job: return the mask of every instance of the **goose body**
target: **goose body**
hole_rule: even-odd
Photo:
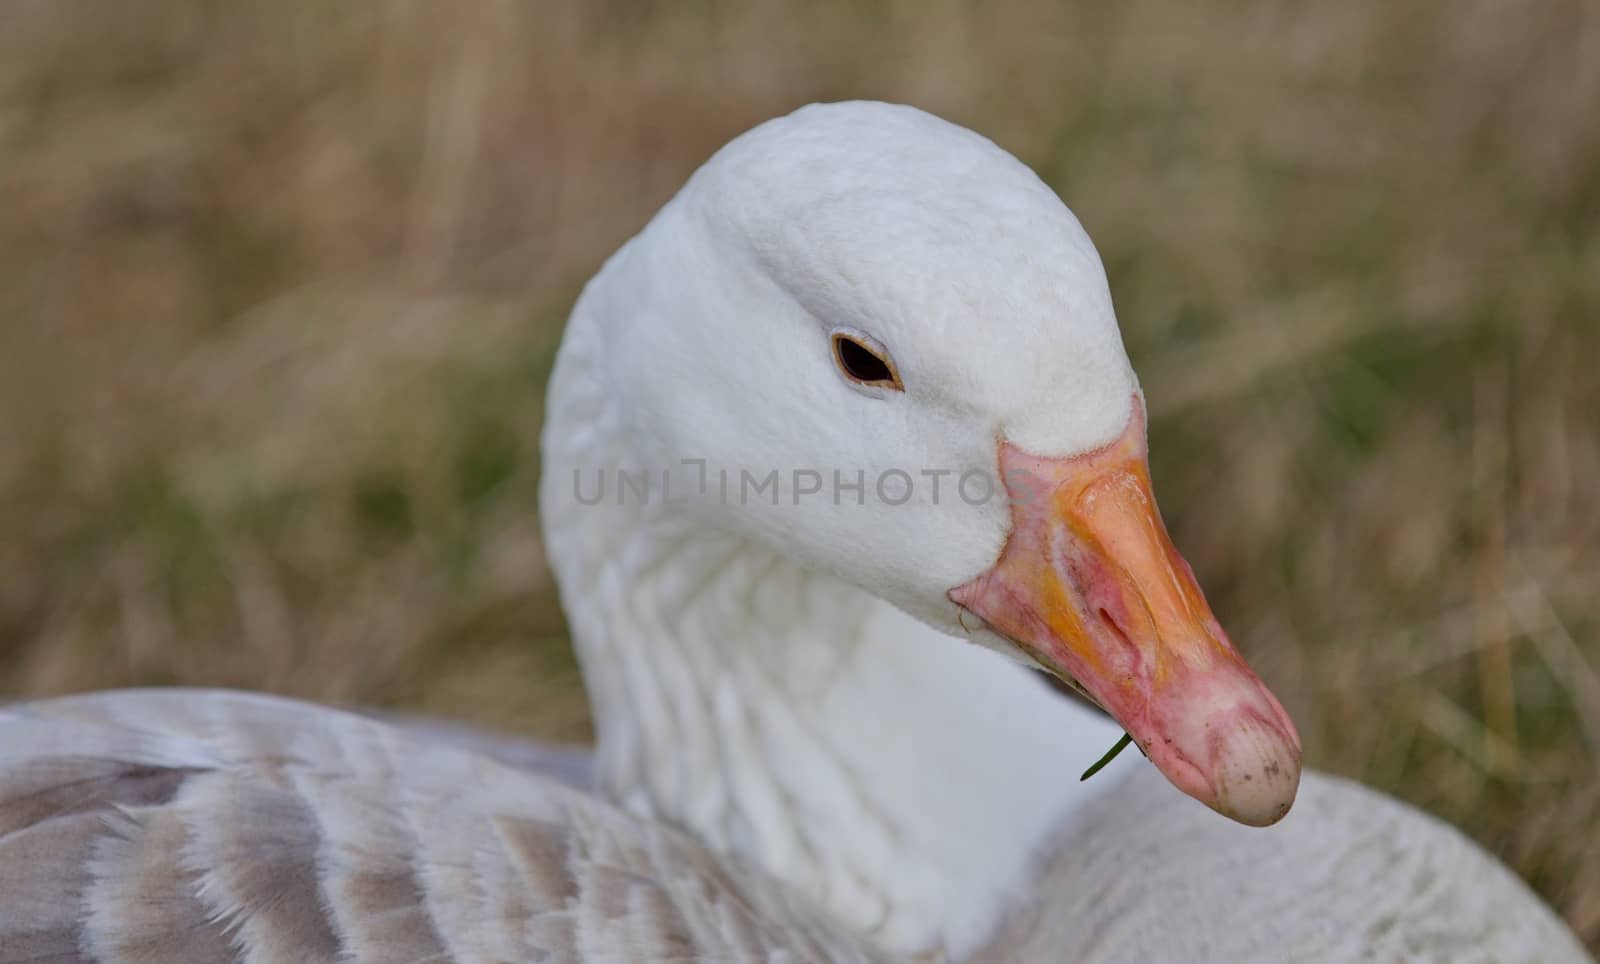
[[[551,381],[541,498],[546,535],[594,706],[599,739],[593,764],[527,746],[248,694],[173,690],[89,694],[0,709],[0,962],[425,961],[1588,961],[1557,918],[1511,874],[1446,825],[1359,786],[1300,770],[1299,740],[1281,707],[1234,651],[1161,528],[1144,467],[1143,396],[1123,353],[1098,257],[1076,220],[1025,167],[983,138],[909,108],[859,103],[810,107],[737,138],[604,267],[576,305]],[[1127,753],[1088,783],[1077,776],[1127,728],[1149,760]],[[1050,690],[1028,665],[1052,671],[1111,712],[1117,723]]]

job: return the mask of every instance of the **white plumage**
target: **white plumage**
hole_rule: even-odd
[[[0,961],[1036,961],[1587,961],[1566,928],[1515,877],[1444,824],[1351,784],[1307,773],[1292,814],[1269,829],[1240,828],[1182,795],[1132,752],[1086,784],[1076,778],[1122,731],[1102,716],[1060,697],[1014,660],[1023,643],[978,623],[950,592],[995,566],[1018,524],[1003,499],[964,499],[953,485],[968,472],[996,472],[996,441],[1063,461],[1129,437],[1129,398],[1139,399],[1096,253],[1076,220],[1031,172],[985,139],[908,108],[859,103],[811,107],[763,126],[725,147],[595,279],[575,308],[552,381],[544,441],[543,524],[596,712],[595,796],[565,757],[557,780],[539,751],[252,695],[188,691],[105,693],[25,705],[0,713]],[[862,333],[892,355],[904,392],[851,386],[830,357],[831,334]],[[1226,784],[1187,790],[1226,812],[1245,791]],[[914,485],[906,500],[888,499],[874,484],[898,470]],[[1260,745],[1267,777],[1289,745],[1271,733]]]

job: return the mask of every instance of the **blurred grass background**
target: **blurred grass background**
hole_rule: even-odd
[[[985,132],[1032,164],[1072,204],[1103,251],[1128,342],[1151,400],[1156,483],[1175,533],[1226,624],[1299,721],[1313,764],[1381,787],[1456,822],[1524,875],[1600,949],[1600,258],[1600,7],[1574,2],[1230,3],[886,0],[860,4],[494,0],[472,3],[197,0],[9,0],[0,7],[0,694],[42,694],[130,684],[225,685],[441,713],[565,740],[587,737],[586,710],[541,549],[534,495],[543,382],[566,310],[584,279],[725,139],[806,101],[868,96],[914,103]]]

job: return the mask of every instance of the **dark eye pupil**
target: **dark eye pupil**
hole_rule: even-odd
[[[848,338],[841,337],[836,340],[836,348],[841,366],[852,377],[863,382],[893,382],[894,376],[886,362],[866,347]]]

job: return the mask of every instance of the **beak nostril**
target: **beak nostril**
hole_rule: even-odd
[[[1107,608],[1102,606],[1096,609],[1096,614],[1101,624],[1108,632],[1125,646],[1133,649],[1134,645],[1128,634]]]

